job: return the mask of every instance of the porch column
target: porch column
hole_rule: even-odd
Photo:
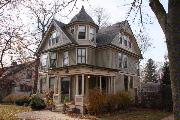
[[[102,76],[100,76],[100,90],[102,93]]]
[[[58,90],[59,98],[59,103],[61,103],[61,76],[60,75],[58,80],[59,80],[58,84],[59,88]]]
[[[108,81],[108,91],[109,95],[111,92],[111,80],[110,82],[111,78],[109,76]]]
[[[80,93],[78,92],[79,88],[78,79],[78,75],[76,75],[76,95],[77,95]]]
[[[84,74],[82,74],[82,95],[84,95]]]
[[[114,80],[112,75],[111,78],[111,93],[114,93]]]

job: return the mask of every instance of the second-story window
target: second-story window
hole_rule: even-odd
[[[78,35],[78,39],[85,39],[86,37],[86,27],[83,25],[82,25],[78,27],[78,33],[79,31]]]
[[[118,67],[121,68],[122,68],[122,61],[123,57],[122,53],[118,53]]]
[[[77,48],[77,63],[84,64],[86,63],[86,48]]]
[[[47,62],[48,58],[47,54],[44,54],[40,57],[41,69],[46,69],[47,67]]]
[[[127,56],[125,54],[123,57],[123,68],[127,68],[128,63]]]
[[[89,38],[93,43],[95,40],[95,29],[94,28],[90,28],[89,35],[90,35]]]
[[[51,52],[50,55],[50,67],[56,67],[57,61],[57,57],[56,52]]]
[[[128,38],[124,37],[124,46],[127,46],[128,42],[127,44],[127,39]]]
[[[65,51],[64,53],[63,60],[63,64],[64,66],[68,66],[69,64],[69,60],[68,51]]]

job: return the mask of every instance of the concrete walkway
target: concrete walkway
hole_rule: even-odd
[[[162,119],[163,120],[174,120],[174,116],[172,115],[171,115],[167,117]]]
[[[84,119],[76,118],[72,118],[66,115],[61,113],[53,112],[46,110],[42,111],[38,111],[26,112],[16,114],[16,117],[20,119],[27,120],[25,119],[32,120],[86,120]]]

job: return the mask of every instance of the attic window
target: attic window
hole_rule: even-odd
[[[122,44],[122,40],[123,40],[121,36],[119,38],[119,43]]]
[[[59,42],[59,32],[55,31],[53,31],[51,36],[49,40],[49,46],[53,45]]]
[[[129,48],[133,47],[132,46],[131,42],[129,40]]]
[[[71,27],[70,30],[70,32],[73,36],[74,32],[74,27]]]
[[[78,39],[85,39],[86,34],[85,36],[86,31],[86,27],[84,26],[79,26],[78,29],[78,33],[79,31],[78,35]]]

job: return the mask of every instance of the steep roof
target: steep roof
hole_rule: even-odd
[[[70,23],[77,22],[87,22],[95,24],[95,23],[91,17],[87,14],[84,8],[84,7],[83,5],[79,13],[72,18],[70,22]]]
[[[112,26],[105,27],[99,30],[97,36],[97,40],[96,41],[98,45],[99,46],[109,44],[112,42],[115,37],[120,31],[121,30],[123,29],[123,25],[126,24],[124,23],[128,21],[124,21],[117,23],[112,25]]]
[[[54,19],[53,18],[54,21],[61,29],[65,34],[71,41],[73,43],[77,44],[76,40],[72,37],[73,36],[69,34],[66,29],[66,24],[63,23]]]

